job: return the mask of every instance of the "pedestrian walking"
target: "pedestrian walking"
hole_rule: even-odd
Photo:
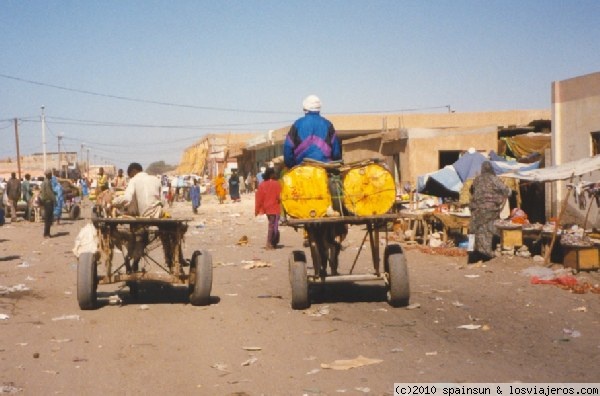
[[[249,193],[251,193],[255,191],[254,184],[255,186],[255,180],[254,175],[250,172],[249,171],[245,180],[246,190]]]
[[[31,201],[33,193],[31,182],[30,184],[31,174],[25,174],[23,182],[21,183],[22,197],[23,201],[25,201],[26,205],[25,219],[30,220],[31,210]]]
[[[118,191],[123,191],[126,189],[127,185],[127,181],[123,173],[123,169],[119,169],[117,175],[113,180],[112,184],[115,190]]]
[[[479,260],[486,261],[492,259],[494,254],[493,247],[493,238],[496,233],[496,229],[494,222],[498,219],[503,206],[511,191],[495,174],[493,167],[489,161],[484,161],[481,167],[481,174],[474,179],[471,188],[471,199],[470,204],[471,218],[469,226],[469,234],[474,234],[474,251],[469,254],[469,263],[473,263]]]
[[[88,183],[85,177],[80,179],[80,184],[83,198],[87,198],[89,194],[89,190]]]
[[[54,207],[56,200],[55,194],[52,188],[52,172],[48,171],[45,176],[45,179],[42,184],[41,187],[40,197],[42,201],[44,212],[44,238],[50,238],[51,236],[50,231],[53,220],[53,215]]]
[[[201,198],[200,187],[199,187],[197,179],[193,178],[193,184],[190,189],[190,197],[192,205],[193,213],[196,214],[198,213],[198,208],[200,207],[201,203]]]
[[[219,201],[220,204],[223,204],[226,197],[226,181],[224,176],[223,173],[219,173],[217,177],[215,178],[214,182],[215,192]]]
[[[281,190],[281,185],[276,179],[274,168],[268,168],[264,173],[264,180],[259,186],[255,196],[255,216],[262,214],[266,214],[268,219],[268,227],[267,240],[265,248],[267,250],[275,249],[280,239],[280,234],[278,229],[281,210],[280,200]]]
[[[258,188],[263,181],[264,180],[264,176],[263,173],[265,172],[266,168],[267,167],[260,167],[260,168],[256,175],[255,180],[255,189],[259,189]]]
[[[175,197],[175,190],[172,186],[170,182],[169,183],[168,181],[166,189],[167,188],[166,200],[168,204],[168,205],[170,209],[173,205],[173,204]]]
[[[243,175],[241,173],[239,176],[239,187],[240,195],[246,193],[246,187]]]
[[[99,196],[101,192],[105,191],[109,189],[109,182],[108,177],[104,172],[104,168],[100,166],[98,173],[96,188],[96,196]]]
[[[230,196],[233,202],[239,202],[240,200],[240,190],[239,179],[236,168],[234,169],[229,179],[229,188]]]
[[[52,188],[55,194],[56,199],[53,211],[53,216],[56,221],[57,225],[60,224],[61,217],[64,204],[64,194],[62,186],[56,177],[52,176],[51,182],[52,184]]]
[[[21,183],[16,177],[16,173],[12,171],[11,177],[7,183],[6,187],[6,191],[8,199],[8,204],[11,210],[11,222],[17,222],[17,206],[18,202],[21,198]]]

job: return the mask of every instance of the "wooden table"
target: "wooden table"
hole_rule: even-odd
[[[433,212],[430,210],[401,210],[398,214],[398,219],[406,223],[412,232],[409,241],[414,242],[418,235],[422,235],[422,244],[426,246],[430,232],[430,219]]]
[[[448,238],[450,231],[454,229],[458,229],[464,235],[468,234],[468,229],[470,221],[470,216],[466,215],[449,212],[450,213],[442,213],[434,212],[432,215],[433,218],[437,220],[442,224],[443,230],[443,241],[446,242]]]

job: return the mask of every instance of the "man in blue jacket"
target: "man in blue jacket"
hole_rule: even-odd
[[[321,105],[320,99],[314,95],[310,95],[303,100],[304,117],[299,119],[292,125],[284,143],[284,163],[289,168],[298,165],[306,158],[324,162],[338,161],[342,159],[342,150],[340,141],[331,122],[320,115]],[[347,225],[340,224],[324,224],[319,226],[320,230],[309,237],[309,232],[305,232],[305,246],[313,245],[315,249],[319,251],[319,255],[325,261],[315,266],[315,274],[320,277],[326,277],[328,262],[331,269],[331,275],[337,275],[338,257],[341,250],[341,243],[347,233]],[[338,184],[332,183],[330,174],[329,188],[336,197],[340,194]]]
[[[331,122],[320,115],[321,105],[320,99],[314,95],[309,95],[303,102],[304,117],[295,121],[287,135],[284,145],[284,159],[285,165],[289,168],[302,163],[303,159],[308,158],[323,162],[328,162],[342,159],[341,143]]]

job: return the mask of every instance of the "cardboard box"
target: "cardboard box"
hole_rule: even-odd
[[[574,269],[577,271],[587,271],[600,269],[600,253],[598,247],[573,247],[562,245],[564,253],[563,261],[563,265]]]
[[[522,229],[503,229],[501,235],[501,243],[504,248],[519,247],[523,245]]]

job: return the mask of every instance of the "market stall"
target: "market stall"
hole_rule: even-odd
[[[431,231],[435,229],[441,230],[441,235],[444,242],[448,240],[449,235],[454,232],[466,235],[470,220],[470,214],[467,209],[470,198],[469,190],[473,180],[481,171],[482,164],[486,161],[490,162],[496,174],[501,176],[509,172],[537,169],[540,162],[526,163],[521,163],[514,161],[508,161],[500,157],[492,151],[487,156],[473,149],[469,149],[456,161],[451,165],[432,173],[418,177],[417,188],[418,193],[438,197],[457,204],[448,204],[446,209],[438,207],[431,216],[421,216],[429,222],[429,227],[419,227],[420,218],[410,224],[417,225],[416,230]],[[521,200],[518,183],[514,179],[502,178],[503,182],[512,190],[517,191],[517,207]],[[427,233],[423,237],[426,244]],[[507,203],[506,210],[507,215],[509,210]]]
[[[595,238],[596,234],[586,230],[589,212],[594,202],[600,203],[600,183],[588,182],[582,180],[583,175],[589,174],[600,169],[600,155],[586,158],[542,169],[512,172],[503,176],[535,182],[551,182],[568,181],[558,216],[552,223],[552,234],[550,243],[544,254],[545,264],[549,264],[550,253],[560,235],[560,244],[564,251],[563,264],[577,270],[594,270],[600,268],[600,240]],[[581,226],[576,225],[567,230],[561,226],[568,203],[572,195],[579,210],[585,211],[585,218]]]

